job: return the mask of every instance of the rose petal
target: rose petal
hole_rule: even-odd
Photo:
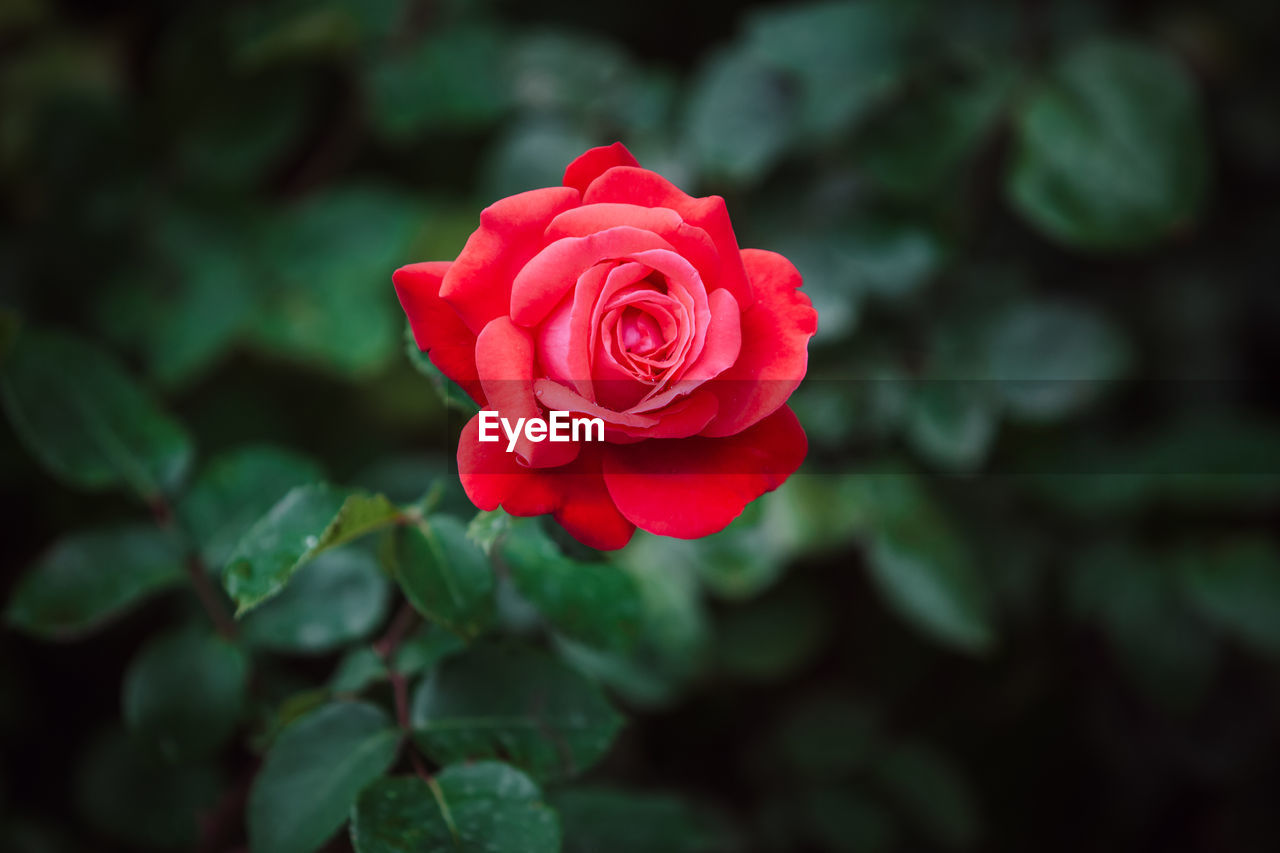
[[[573,473],[555,473],[549,475],[556,478],[556,485],[561,494],[561,505],[553,511],[553,517],[576,539],[586,546],[600,550],[616,550],[626,545],[634,533],[636,526],[622,515],[613,502],[601,474],[600,449],[589,448],[569,467],[575,469]]]
[[[619,226],[579,238],[564,238],[548,245],[529,260],[514,278],[510,293],[510,317],[517,324],[530,328],[541,322],[586,270],[603,260],[624,258],[638,252],[655,249],[671,249],[670,244],[653,233],[628,226]]]
[[[580,276],[574,290],[569,310],[569,324],[567,344],[561,353],[551,354],[545,347],[539,352],[545,362],[549,358],[556,363],[556,370],[564,374],[555,378],[573,387],[585,398],[595,400],[595,394],[591,372],[592,351],[594,343],[590,320],[595,302],[615,264],[603,263],[594,266]]]
[[[807,451],[807,438],[791,409],[784,407],[749,429],[728,438],[712,439],[698,437],[667,441],[652,440],[629,446],[604,445],[603,475],[611,497],[623,515],[641,528],[657,534],[692,539],[718,532],[739,515],[748,502],[777,487],[801,465]]]
[[[651,291],[634,293],[610,300],[613,312],[621,312],[630,307],[642,312],[656,327],[662,343],[646,356],[632,350],[628,355],[635,362],[645,364],[655,369],[664,369],[676,364],[680,331],[675,316],[681,308],[669,295]]]
[[[685,370],[667,389],[652,395],[628,411],[647,412],[665,405],[676,396],[688,393],[723,373],[740,358],[742,344],[740,312],[733,296],[726,289],[720,288],[711,294],[710,304],[711,318],[702,357]]]
[[[742,252],[745,267],[750,275],[757,302],[751,309],[741,312],[741,353],[736,362],[705,386],[720,398],[720,412],[702,434],[711,437],[732,435],[758,422],[782,406],[804,377],[807,367],[807,343],[816,331],[817,316],[807,295],[800,291],[801,277],[793,265],[781,255],[766,251],[749,249]]]
[[[606,424],[639,427],[649,427],[658,424],[658,418],[651,415],[627,414],[610,409],[588,400],[570,389],[552,380],[543,378],[534,382],[534,390],[539,402],[549,410],[558,410],[601,418]]]
[[[585,152],[568,165],[564,173],[563,186],[576,188],[580,193],[597,177],[605,171],[616,166],[639,166],[638,162],[625,146],[620,142],[616,142],[611,145],[592,148]]]
[[[718,408],[718,399],[712,394],[699,389],[689,396],[673,403],[660,411],[651,414],[658,420],[654,426],[641,428],[620,426],[612,430],[606,429],[606,438],[617,442],[619,435],[632,438],[673,439],[697,435],[713,419]]]
[[[548,224],[557,214],[579,203],[579,193],[572,188],[556,187],[525,192],[501,200],[482,211],[479,228],[473,233],[445,276],[440,288],[440,297],[454,307],[469,329],[478,334],[491,319],[508,315],[512,282],[520,270],[544,245],[543,234]]]
[[[497,442],[479,442],[479,415],[477,414],[465,425],[459,438],[457,458],[460,481],[469,499],[481,510],[490,511],[501,505],[512,515],[525,516],[541,515],[553,511],[561,501],[554,479],[541,476],[546,469],[532,469],[521,465],[514,454],[505,452],[505,437]]]
[[[709,289],[719,286],[720,272],[719,251],[710,236],[704,230],[686,223],[675,210],[622,203],[601,203],[570,208],[557,216],[548,226],[545,235],[548,243],[566,237],[584,237],[612,227],[631,226],[654,233],[668,241],[676,252],[696,268]]]
[[[476,340],[476,366],[490,407],[515,426],[518,418],[542,418],[543,414],[534,395],[534,347],[530,332],[515,325],[507,318],[500,317],[487,324]],[[578,452],[578,443],[531,442],[522,429],[513,453],[528,466],[538,468],[559,466],[571,461]],[[505,451],[506,443],[505,434],[501,444]]]
[[[490,511],[502,506],[510,515],[525,517],[552,513],[571,535],[590,547],[606,550],[617,549],[626,544],[635,527],[618,512],[603,482],[599,448],[587,447],[572,463],[556,468],[529,469],[520,465],[512,454],[505,453],[502,443],[479,443],[479,418],[477,414],[464,428],[460,437],[457,457],[461,482],[468,497],[479,509]]]
[[[398,298],[407,318],[419,349],[427,352],[430,361],[447,376],[458,384],[481,406],[485,406],[485,396],[477,376],[475,364],[475,336],[451,307],[439,297],[440,284],[450,266],[450,262],[427,262],[404,266],[393,273],[393,282]]]
[[[566,384],[574,384],[572,377],[574,372],[571,362],[572,341],[571,326],[572,298],[568,295],[536,330],[537,344],[537,358],[549,377]]]
[[[666,278],[669,294],[689,306],[693,323],[692,334],[687,350],[682,356],[689,363],[698,358],[702,351],[711,317],[706,288],[695,268],[688,261],[671,251],[652,250],[634,253],[631,259],[648,266],[660,273]]]
[[[706,232],[717,248],[720,260],[719,285],[728,288],[744,311],[754,303],[750,281],[742,264],[737,240],[723,199],[718,196],[692,198],[656,173],[637,167],[620,166],[608,170],[595,179],[583,193],[582,205],[613,202],[672,209],[679,213],[685,222]]]
[[[640,283],[652,270],[641,264],[628,262],[617,265],[610,271],[591,308],[589,317],[585,309],[582,316],[578,315],[575,302],[575,323],[582,323],[581,332],[575,326],[574,335],[582,334],[589,340],[588,353],[591,360],[591,374],[594,400],[602,405],[615,411],[625,410],[641,399],[649,390],[649,386],[639,383],[629,369],[617,363],[608,347],[602,345],[604,307],[616,293],[627,292],[629,288],[650,289]]]

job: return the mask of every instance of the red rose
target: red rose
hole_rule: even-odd
[[[523,433],[507,452],[507,439],[481,442],[479,414],[464,427],[458,449],[459,473],[467,494],[478,507],[524,516],[551,513],[572,535],[589,546],[608,550],[624,546],[637,526],[662,535],[693,539],[722,529],[759,495],[780,485],[803,462],[807,437],[785,402],[806,373],[808,340],[816,330],[816,315],[793,265],[777,253],[739,248],[722,198],[692,198],[655,173],[641,168],[624,145],[591,148],[566,168],[564,186],[529,191],[499,201],[482,212],[479,225],[455,262],[408,264],[392,277],[418,345],[482,407],[514,422],[558,411],[604,420],[605,441],[533,442]]]

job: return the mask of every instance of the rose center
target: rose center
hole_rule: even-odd
[[[664,343],[660,326],[651,315],[632,307],[626,307],[620,319],[620,340],[624,351],[638,355],[650,355]]]

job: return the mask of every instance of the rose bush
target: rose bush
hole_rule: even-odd
[[[643,169],[621,143],[589,150],[567,167],[562,187],[533,190],[501,200],[481,212],[480,225],[455,261],[410,264],[396,271],[392,280],[419,347],[481,406],[509,419],[539,417],[553,409],[604,420],[605,442],[535,443],[522,436],[510,454],[504,442],[480,443],[478,415],[462,430],[457,455],[462,485],[476,506],[523,516],[551,513],[574,537],[593,548],[614,549],[625,545],[636,528],[687,539],[715,533],[735,518],[749,501],[778,486],[801,464],[807,450],[806,434],[785,402],[806,373],[808,341],[816,329],[816,316],[795,267],[778,253],[739,248],[723,198],[692,198],[652,171]]]

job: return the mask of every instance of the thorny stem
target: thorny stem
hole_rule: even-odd
[[[237,625],[225,606],[217,590],[210,581],[207,567],[195,544],[189,544],[189,552],[184,562],[184,568],[202,606],[220,635],[227,639],[234,639],[238,632]],[[157,524],[163,529],[179,529],[172,507],[165,497],[159,496],[151,500],[150,507]],[[190,542],[190,537],[185,535],[186,539]]]

